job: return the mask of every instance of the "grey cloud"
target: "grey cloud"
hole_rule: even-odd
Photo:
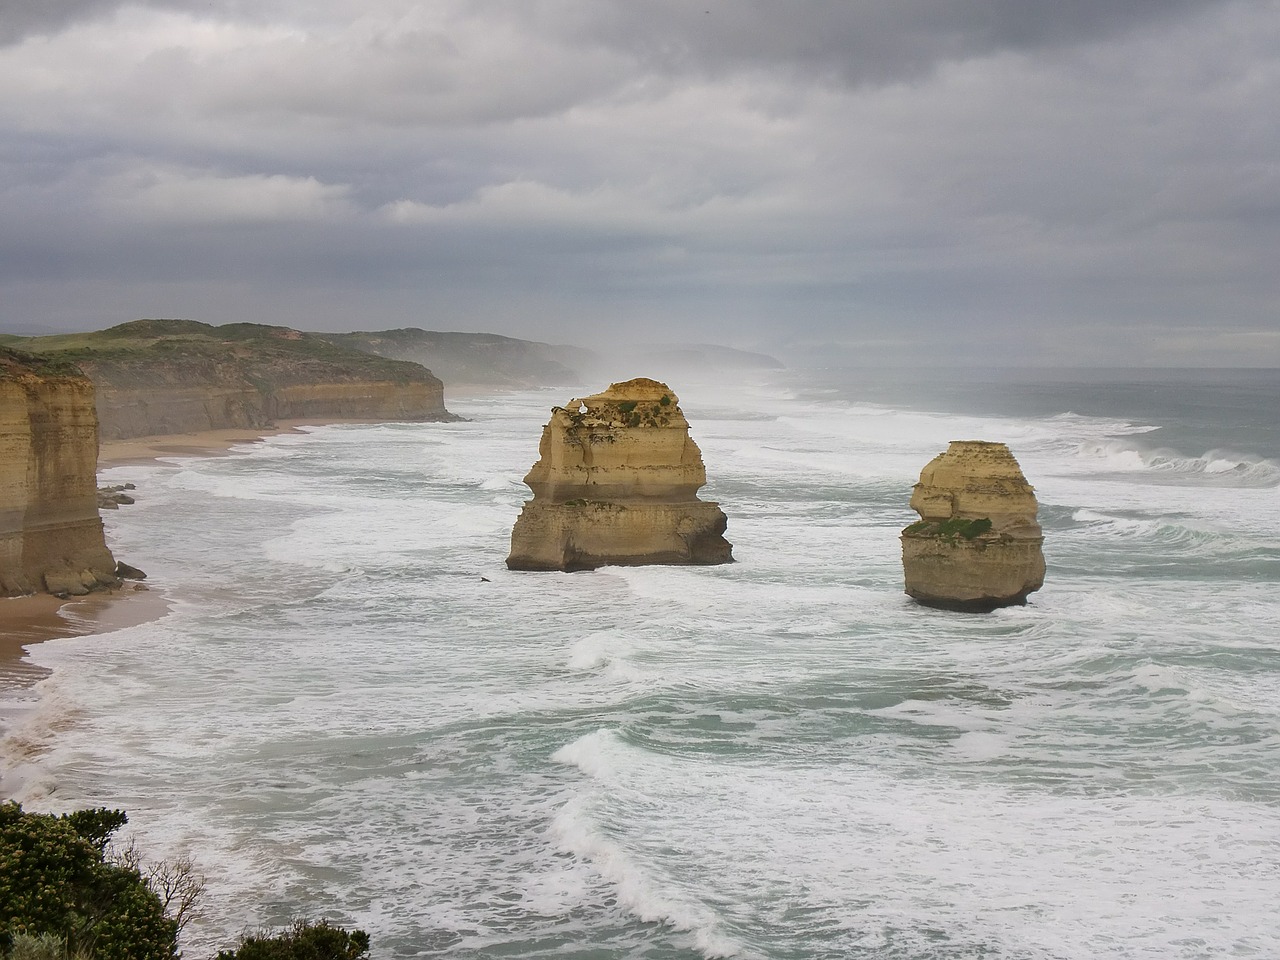
[[[249,318],[322,328],[418,325],[492,330],[543,339],[622,336],[628,327],[759,345],[782,339],[878,344],[913,342],[1022,359],[1114,357],[1099,330],[1123,331],[1138,360],[1146,330],[1169,358],[1216,322],[1216,355],[1275,359],[1279,281],[1269,259],[1280,245],[1280,120],[1280,5],[1273,1],[1045,4],[1039,0],[873,3],[725,3],[445,0],[428,5],[336,0],[252,8],[169,3],[195,20],[130,7],[127,32],[103,19],[40,50],[0,49],[0,81],[21,94],[0,105],[0,331],[50,323],[98,325],[143,315],[179,314],[216,323]],[[63,18],[102,15],[107,5],[61,6]]]
[[[629,51],[651,65],[674,73],[784,67],[805,74],[822,74],[848,82],[888,82],[918,76],[942,62],[987,55],[1004,50],[1033,50],[1121,35],[1136,28],[1222,5],[1228,0],[978,0],[895,0],[891,3],[857,0],[639,0],[626,3],[600,3],[593,0],[534,0],[520,9],[529,22],[544,31],[562,31],[582,42],[594,42]],[[479,1],[477,8],[495,15],[511,9],[506,3]]]
[[[78,20],[95,17],[120,5],[120,0],[4,0],[0,7],[0,44],[13,42],[31,34],[56,30]]]

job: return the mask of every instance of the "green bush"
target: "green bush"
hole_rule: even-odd
[[[99,960],[171,960],[177,956],[177,921],[166,916],[164,905],[135,867],[108,861],[104,852],[111,835],[128,821],[124,813],[103,808],[59,816],[23,812],[16,802],[0,805],[0,953],[11,957],[16,948],[33,949],[33,940],[48,946],[55,937],[65,956],[81,955]]]
[[[178,960],[177,933],[193,915],[205,883],[188,858],[146,864],[132,844],[117,850],[109,846],[112,836],[128,822],[124,811],[102,808],[82,810],[61,816],[24,812],[18,803],[0,803],[0,960]],[[284,933],[245,937],[236,950],[219,952],[218,960],[362,960],[370,948],[366,932],[300,920]]]
[[[12,944],[7,955],[8,960],[86,960],[82,954],[77,954],[73,957],[68,958],[65,944],[61,938],[53,934],[44,934],[37,936],[26,934],[17,934],[12,939]]]
[[[233,951],[221,951],[216,960],[358,960],[366,955],[369,949],[369,935],[360,929],[348,931],[340,927],[331,926],[323,920],[317,923],[297,920],[291,929],[274,935],[266,934],[243,938],[238,948]]]

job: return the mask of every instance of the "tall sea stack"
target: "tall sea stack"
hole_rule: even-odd
[[[45,592],[61,595],[82,595],[94,589],[117,586],[116,563],[105,544],[97,503],[96,475],[98,431],[92,383],[72,365],[50,361],[0,348],[0,597]]]
[[[909,504],[922,518],[904,529],[901,535],[906,593],[922,604],[954,610],[984,612],[1003,606],[1024,604],[1028,595],[1042,587],[1045,573],[1042,532],[1036,518],[1038,503],[1018,464],[1005,444],[985,441],[951,441],[949,448],[924,467]]]
[[[674,564],[718,564],[732,561],[731,546],[724,538],[727,520],[717,504],[699,500],[696,493],[707,481],[701,452],[691,437],[676,395],[667,385],[644,377],[612,385],[602,393],[554,408],[540,440],[539,458],[524,480],[534,494],[515,523],[507,566],[514,570],[585,570],[607,565]]]

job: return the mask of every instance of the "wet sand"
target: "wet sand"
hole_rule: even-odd
[[[32,663],[26,655],[29,645],[53,639],[94,634],[103,634],[159,619],[169,610],[169,603],[161,592],[127,582],[120,590],[64,600],[48,595],[37,595],[15,598],[0,598],[0,740],[6,740],[6,751],[11,745],[6,738],[19,727],[34,705],[24,691],[48,676],[49,671]],[[19,764],[7,763],[0,770],[0,799],[14,796],[27,780]]]
[[[65,600],[47,594],[0,599],[0,689],[21,685],[34,668],[23,663],[28,645],[51,639],[106,633],[158,619],[168,611],[169,603],[161,592],[149,589],[144,585],[127,582],[118,590]]]
[[[98,470],[119,465],[148,462],[167,457],[200,457],[224,455],[237,445],[260,442],[265,438],[282,434],[303,432],[298,428],[305,426],[316,426],[339,422],[372,422],[363,420],[337,420],[328,418],[311,420],[306,419],[277,421],[275,427],[262,429],[244,428],[221,429],[179,434],[152,436],[106,441],[99,446]]]
[[[219,456],[228,453],[234,446],[259,442],[269,437],[290,433],[302,433],[301,427],[346,423],[368,424],[390,422],[384,419],[327,417],[323,418],[277,420],[272,428],[239,428],[219,429],[178,434],[149,436],[102,442],[99,447],[98,470],[120,465],[149,462],[169,457],[192,457]],[[460,391],[450,391],[464,395],[493,395],[494,389],[478,385],[470,389],[465,387]]]

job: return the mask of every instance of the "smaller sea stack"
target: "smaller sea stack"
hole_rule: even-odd
[[[699,500],[695,492],[707,482],[703,461],[674,393],[667,385],[644,377],[611,385],[606,391],[554,408],[541,436],[538,460],[523,481],[534,491],[513,528],[508,567],[514,570],[586,570],[608,565],[679,564],[718,564],[732,561],[731,546],[723,536],[728,521],[717,504]]]
[[[1038,501],[1006,444],[986,441],[951,441],[949,448],[924,467],[909,504],[922,518],[902,531],[905,592],[923,605],[963,611],[986,612],[999,607],[1024,604],[1028,595],[1042,587],[1045,573],[1042,530],[1037,521]]]

